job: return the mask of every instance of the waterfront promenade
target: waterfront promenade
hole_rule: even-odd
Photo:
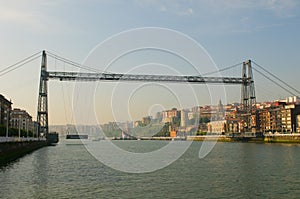
[[[7,142],[21,142],[36,141],[46,141],[46,139],[44,138],[39,138],[27,137],[29,138],[23,137],[6,137],[0,136],[0,143]]]

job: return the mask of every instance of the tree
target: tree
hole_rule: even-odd
[[[168,122],[164,124],[164,125],[158,133],[153,136],[155,137],[169,137],[170,135],[169,129],[170,123]]]

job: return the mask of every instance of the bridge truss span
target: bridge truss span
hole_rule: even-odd
[[[62,81],[117,81],[140,82],[159,82],[182,83],[188,83],[203,84],[207,83],[224,84],[243,84],[246,80],[246,82],[250,82],[249,78],[246,79],[233,77],[213,77],[191,76],[184,76],[162,75],[157,75],[135,74],[129,74],[107,73],[88,73],[66,72],[60,72],[50,71],[45,73],[47,79],[56,79]]]

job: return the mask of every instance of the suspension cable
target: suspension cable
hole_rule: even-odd
[[[260,65],[253,61],[253,63],[267,73],[282,83],[297,93],[300,94],[300,91],[299,91],[285,82],[275,75],[270,72]]]
[[[253,71],[254,70],[264,77],[278,86],[287,92],[294,96],[297,96],[295,94],[281,85],[269,77],[267,76],[263,73],[256,69],[257,68],[252,67]]]
[[[48,51],[47,50],[47,54],[51,57],[58,60],[73,66],[77,68],[87,70],[93,72],[102,72],[111,73],[109,72],[97,69],[84,65],[78,63],[70,60],[66,58],[64,58]]]
[[[221,68],[221,69],[214,71],[202,74],[204,75],[202,76],[214,74],[220,72],[231,69],[232,68],[236,67],[244,63],[243,62],[230,66]]]
[[[76,67],[81,69],[85,69],[91,71],[92,69],[87,67],[85,68],[80,64],[70,60],[57,55],[47,51],[47,55],[50,57],[54,58],[56,60],[62,61],[62,62]]]
[[[7,67],[6,67],[0,71],[0,77],[13,71],[25,65],[26,64],[31,62],[41,57],[40,52],[39,52],[37,53],[36,53],[20,61],[19,61],[16,63]]]

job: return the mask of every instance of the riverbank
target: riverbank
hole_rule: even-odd
[[[270,135],[265,135],[264,138],[264,142],[271,143],[300,143],[300,134],[272,134]]]
[[[260,134],[260,136],[255,136],[255,134],[249,134],[244,136],[240,135],[236,136],[221,135],[207,135],[197,136],[175,137],[143,137],[137,139],[139,140],[156,140],[169,141],[174,140],[178,141],[182,140],[191,141],[207,141],[228,142],[239,142],[270,143],[290,143],[300,144],[300,134],[280,134],[276,133],[278,134],[266,134],[264,135]],[[115,138],[112,140],[133,140],[131,139],[120,139],[122,138],[116,139]]]
[[[34,141],[14,142],[4,142],[0,143],[0,166],[6,165],[7,164],[21,157],[38,149],[49,145],[49,142],[48,142],[44,140],[42,141]]]
[[[253,136],[248,136],[243,137],[243,136],[232,137],[232,136],[219,135],[210,136],[212,135],[200,136],[187,136],[186,140],[191,141],[209,141],[228,142],[241,142],[270,143],[291,143],[300,144],[300,134],[269,134],[257,137]]]

